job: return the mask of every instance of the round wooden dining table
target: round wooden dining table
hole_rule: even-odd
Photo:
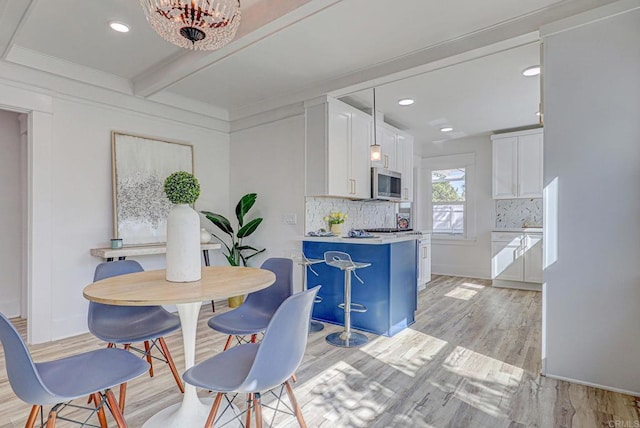
[[[199,312],[203,301],[216,300],[251,293],[267,287],[275,282],[275,275],[272,271],[247,267],[212,266],[202,268],[202,277],[200,281],[182,283],[168,282],[165,277],[165,270],[155,270],[116,276],[95,282],[84,288],[83,294],[88,300],[99,303],[124,306],[149,306],[175,304],[181,321],[186,370],[193,366],[195,362],[196,331]],[[210,404],[202,401],[197,395],[195,387],[186,384],[182,402],[164,409],[145,422],[144,427],[172,427],[179,428],[204,426],[210,410]]]

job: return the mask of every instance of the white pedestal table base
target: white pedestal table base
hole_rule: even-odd
[[[209,398],[201,399],[197,396],[195,387],[188,384],[184,385],[185,392],[182,401],[162,410],[145,422],[142,428],[170,428],[203,427],[208,417],[213,399]],[[200,309],[202,302],[193,303],[176,304],[181,322],[185,362],[185,372],[195,364],[195,350],[197,325]],[[233,411],[228,408],[217,425],[221,425],[234,417]],[[239,427],[239,423],[225,425],[229,427]],[[221,402],[221,409],[225,408],[225,404]]]

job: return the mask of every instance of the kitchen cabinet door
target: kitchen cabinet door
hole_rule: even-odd
[[[523,281],[524,263],[521,238],[520,237],[507,241],[492,241],[492,278],[502,280]]]
[[[367,199],[371,197],[370,188],[370,158],[369,149],[372,139],[372,117],[338,100],[328,97],[325,101],[306,106],[306,186],[307,196],[329,196],[353,199]]]
[[[431,246],[429,241],[421,240],[418,247],[418,289],[423,289],[427,283],[431,281]]]
[[[542,198],[543,168],[543,133],[542,129],[536,129],[492,136],[493,157],[492,191],[494,199],[525,198]]]
[[[327,183],[329,195],[351,197],[353,189],[350,174],[351,156],[350,151],[351,129],[351,113],[347,110],[339,108],[341,105],[333,104],[329,104],[328,133],[328,178]]]
[[[351,117],[350,167],[350,175],[351,197],[366,199],[371,197],[371,181],[370,158],[370,146],[372,142],[372,118],[366,115],[353,113]]]
[[[518,178],[517,193],[519,197],[526,198],[541,198],[543,189],[543,136],[541,132],[536,134],[523,135],[518,138]]]
[[[493,199],[507,199],[517,197],[517,146],[518,140],[517,137],[493,139]]]
[[[382,154],[381,161],[376,164],[377,166],[394,171],[398,171],[397,166],[396,152],[397,148],[397,143],[396,132],[387,125],[380,125],[378,128],[378,136],[380,140],[378,142],[381,146],[381,150]]]
[[[399,165],[399,171],[402,175],[402,201],[413,202],[413,137],[408,135],[398,134],[397,137],[397,145],[396,149]]]
[[[524,282],[543,283],[543,245],[542,234],[526,234],[524,239],[525,239],[524,270]]]

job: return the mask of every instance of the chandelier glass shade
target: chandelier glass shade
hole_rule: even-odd
[[[241,16],[239,0],[140,0],[147,19],[155,31],[164,39],[176,45],[187,49],[202,50],[216,50],[226,45],[234,38],[240,23]]]

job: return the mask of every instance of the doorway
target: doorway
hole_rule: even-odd
[[[27,300],[27,248],[26,244],[27,228],[27,144],[28,118],[26,114],[5,110],[0,110],[0,148],[2,152],[0,159],[0,213],[0,278],[0,312],[11,318],[16,317],[27,318],[28,309]]]

